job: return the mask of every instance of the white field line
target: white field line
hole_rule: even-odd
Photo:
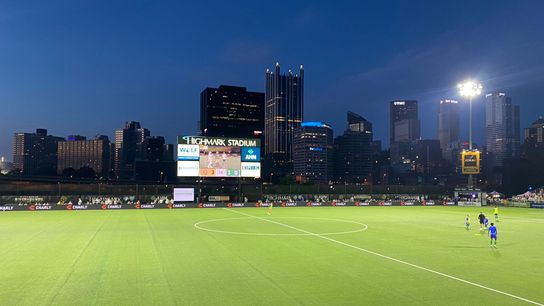
[[[252,217],[241,217],[237,218],[226,218],[207,220],[198,222],[194,224],[195,228],[206,231],[227,234],[261,236],[309,236],[313,234],[301,233],[262,233],[248,232],[228,231],[212,229],[207,228],[202,226],[203,224],[216,222],[219,221],[232,220],[251,219],[255,219]],[[348,231],[335,232],[325,233],[319,233],[319,235],[335,235],[348,234],[360,232],[364,231],[368,229],[367,225],[362,223],[350,220],[345,220],[326,218],[299,217],[271,217],[269,218],[295,219],[318,220],[334,221],[339,222],[349,223],[361,225],[362,227],[359,229]]]
[[[231,209],[224,208],[224,209],[234,213],[252,217],[268,222],[296,230],[307,234],[313,236],[326,240],[360,251],[367,253],[393,261],[399,263],[404,264],[409,266],[445,277],[451,279],[480,288],[500,294],[532,304],[537,305],[544,306],[543,304],[518,296],[502,291],[495,289],[476,283],[466,280],[450,275],[437,271],[414,264],[388,256],[372,251],[349,244],[335,239],[308,231],[286,224],[268,219],[244,213]]]

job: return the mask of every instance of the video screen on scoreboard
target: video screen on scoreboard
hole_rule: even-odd
[[[200,176],[209,177],[219,176],[220,177],[236,177],[240,176],[241,164],[240,151],[240,147],[228,147],[206,146],[201,146],[200,149],[199,159]]]
[[[191,136],[178,137],[177,159],[178,167],[178,176],[185,177],[252,177],[256,178],[260,177],[261,168],[260,159],[260,139],[221,138],[215,137]]]

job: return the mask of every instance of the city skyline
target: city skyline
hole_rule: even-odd
[[[171,142],[180,134],[197,134],[199,94],[204,88],[225,85],[244,86],[250,91],[265,92],[263,73],[272,62],[280,61],[284,67],[297,67],[301,62],[306,67],[305,101],[305,120],[328,121],[337,134],[342,130],[345,112],[352,109],[374,123],[375,139],[382,139],[388,148],[388,122],[380,119],[387,116],[387,103],[398,98],[419,100],[422,138],[437,139],[436,114],[439,100],[453,98],[461,102],[461,140],[467,139],[466,104],[456,93],[455,84],[469,76],[479,80],[484,84],[484,92],[501,91],[512,97],[521,108],[521,127],[527,127],[544,112],[538,102],[543,93],[544,68],[537,59],[544,48],[541,30],[544,22],[537,17],[543,3],[524,6],[501,2],[490,5],[477,3],[470,12],[463,12],[460,4],[417,4],[412,6],[400,3],[391,6],[350,3],[343,8],[331,9],[327,3],[289,4],[287,12],[271,12],[254,3],[240,3],[247,9],[246,14],[236,12],[235,8],[219,4],[207,14],[219,19],[199,31],[185,26],[196,20],[190,14],[202,4],[153,4],[128,6],[114,2],[99,8],[80,4],[52,3],[49,8],[37,3],[35,9],[23,9],[16,4],[5,7],[0,21],[6,47],[0,50],[2,71],[7,72],[0,75],[0,102],[4,119],[0,124],[0,156],[12,156],[12,133],[33,131],[37,128],[47,128],[52,135],[81,134],[90,137],[100,133],[114,139],[114,130],[125,121],[138,121]],[[485,137],[483,96],[475,100],[475,142],[483,145]],[[427,24],[461,13],[467,17],[461,21],[451,20],[431,30]],[[238,24],[227,23],[219,30],[222,17],[217,14],[223,11],[240,19]],[[266,15],[277,17],[276,30],[257,21]],[[227,37],[211,42],[203,42],[206,30],[212,34],[227,33]],[[92,28],[89,22],[97,17],[105,23]],[[486,40],[488,36],[501,37],[491,43]],[[31,25],[24,24],[29,17],[37,21]],[[412,16],[408,27],[401,19]],[[173,42],[183,37],[188,44]],[[124,11],[120,16],[109,13]],[[134,36],[134,28],[140,31]]]

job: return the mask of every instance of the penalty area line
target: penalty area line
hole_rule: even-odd
[[[536,305],[544,306],[544,304],[539,303],[519,296],[495,289],[476,283],[450,275],[401,260],[385,255],[350,244],[325,236],[302,229],[287,224],[245,213],[231,209],[223,208],[224,209],[234,213],[251,217],[285,227],[316,237],[360,251],[399,263],[435,274],[470,285],[493,292]]]

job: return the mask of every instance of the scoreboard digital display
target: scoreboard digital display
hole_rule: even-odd
[[[246,177],[259,178],[261,175],[261,162],[260,139],[206,137],[202,136],[178,136],[177,153],[177,175],[181,177]]]
[[[480,152],[478,151],[464,151],[461,153],[462,173],[465,174],[479,174],[480,172]]]

